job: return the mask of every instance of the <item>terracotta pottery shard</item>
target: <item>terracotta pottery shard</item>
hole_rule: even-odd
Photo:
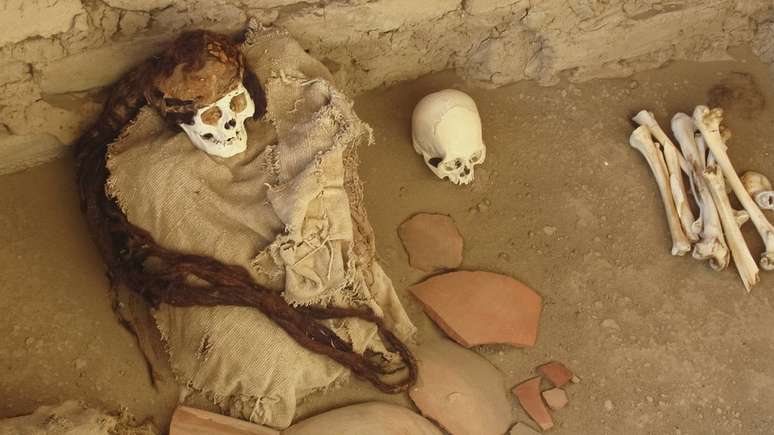
[[[408,434],[425,435],[442,435],[441,431],[428,420],[406,408],[397,405],[378,402],[368,402],[335,409],[307,419],[295,424],[283,431],[281,435],[404,435]]]
[[[563,364],[557,361],[553,361],[537,367],[538,372],[556,387],[562,387],[572,380],[574,376],[572,372]]]
[[[447,215],[420,213],[403,222],[398,229],[399,236],[409,256],[410,265],[415,268],[427,272],[458,268],[462,262],[463,240],[452,218]]]
[[[508,434],[509,435],[539,435],[539,433],[528,426],[522,423],[518,423],[512,427]]]
[[[521,383],[514,388],[513,392],[517,397],[522,407],[526,412],[539,426],[543,430],[547,430],[553,427],[553,422],[551,417],[541,398],[540,386],[541,378],[536,377]]]
[[[485,359],[474,352],[463,348],[446,339],[442,339],[413,349],[419,368],[417,383],[409,392],[410,397],[424,415],[437,422],[448,432],[455,435],[501,435],[506,433],[511,423],[511,406],[501,373]]]
[[[426,312],[444,332],[460,344],[467,347],[483,344],[505,343],[517,346],[533,346],[536,340],[541,309],[541,297],[535,292],[521,283],[507,276],[486,272],[471,272],[464,271],[449,273],[433,277],[409,289],[422,304]]]
[[[281,435],[276,430],[234,418],[197,409],[184,406],[179,406],[173,414],[169,432],[170,435],[206,435],[210,434],[229,435]]]
[[[542,393],[543,398],[548,406],[553,410],[563,409],[568,403],[568,399],[565,391],[560,388],[553,388]]]

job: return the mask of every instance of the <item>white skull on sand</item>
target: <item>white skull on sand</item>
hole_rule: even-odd
[[[412,118],[412,138],[415,151],[423,156],[428,168],[442,179],[447,179],[455,184],[470,184],[474,178],[474,167],[484,162],[486,155],[486,148],[483,142],[481,122],[476,105],[472,98],[463,92],[451,88],[426,95],[416,106]]]

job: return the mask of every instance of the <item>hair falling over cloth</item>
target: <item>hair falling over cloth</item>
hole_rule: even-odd
[[[116,202],[106,194],[105,184],[109,175],[106,163],[108,146],[148,102],[147,96],[159,90],[148,88],[158,82],[159,73],[168,74],[171,53],[175,53],[175,44],[195,38],[216,38],[222,45],[224,37],[206,32],[198,31],[182,35],[172,47],[160,57],[151,59],[128,74],[116,84],[97,123],[76,143],[77,177],[82,208],[97,246],[107,266],[109,278],[113,284],[124,284],[144,297],[154,306],[164,303],[176,306],[207,306],[224,305],[254,307],[263,313],[306,349],[326,356],[348,368],[357,376],[365,379],[383,392],[394,393],[405,391],[416,382],[417,363],[404,343],[385,326],[382,319],[368,309],[329,307],[298,307],[289,305],[279,293],[255,283],[247,271],[239,266],[224,264],[210,257],[182,253],[163,248],[156,243],[148,232],[130,223]],[[400,355],[407,371],[405,378],[395,382],[387,382],[382,378],[390,373],[379,354],[368,352],[360,354],[319,320],[357,317],[376,326],[386,348]],[[256,98],[257,109],[261,108],[260,99]]]

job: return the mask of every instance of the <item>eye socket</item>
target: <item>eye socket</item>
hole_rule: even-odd
[[[201,116],[201,120],[206,124],[211,125],[216,125],[219,119],[221,118],[222,114],[221,110],[217,106],[213,106],[205,111]]]
[[[232,111],[236,112],[240,112],[245,109],[247,105],[247,101],[245,93],[242,93],[233,97],[230,102],[230,107]]]

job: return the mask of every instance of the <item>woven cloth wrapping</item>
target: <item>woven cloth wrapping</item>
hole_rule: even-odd
[[[267,95],[267,112],[262,119],[247,121],[248,147],[245,153],[226,159],[211,156],[195,148],[184,133],[170,129],[155,111],[146,107],[109,148],[107,193],[115,198],[130,222],[148,231],[161,246],[183,252],[210,256],[224,263],[243,266],[259,284],[282,293],[289,304],[306,305],[369,306],[401,340],[409,340],[415,331],[396,295],[391,282],[374,259],[373,233],[362,204],[362,186],[357,174],[357,146],[372,142],[371,128],[354,114],[352,101],[333,87],[330,73],[284,32],[277,30],[263,30],[242,47],[249,67],[258,77]],[[348,377],[349,371],[326,357],[304,349],[259,310],[242,307],[179,307],[160,305],[153,314],[170,357],[170,364],[179,383],[195,394],[203,394],[227,414],[277,428],[285,428],[292,422],[297,401],[310,393],[328,388]],[[368,349],[383,353],[388,360],[397,358],[385,350],[374,325],[357,319],[344,319],[325,323],[360,352]]]

